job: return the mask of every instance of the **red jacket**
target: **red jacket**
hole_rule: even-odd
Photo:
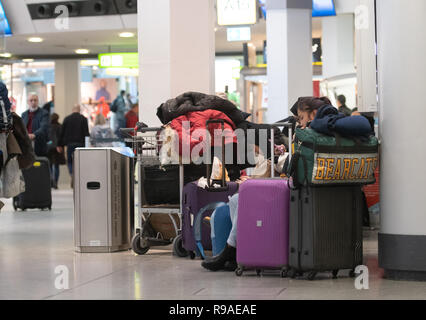
[[[206,139],[207,132],[206,129],[206,120],[221,119],[225,120],[224,127],[225,144],[232,143],[237,143],[237,137],[233,134],[236,127],[234,123],[223,113],[219,111],[211,109],[203,111],[190,112],[171,121],[170,125],[178,134],[180,143],[179,150],[180,155],[182,155],[182,146],[185,145],[187,151],[189,143],[189,150],[191,150],[200,143]],[[211,138],[211,146],[222,146],[221,131],[221,123],[211,123],[208,128]],[[185,122],[189,122],[189,130],[184,127]],[[203,153],[201,148],[199,155],[201,156]],[[217,136],[214,136],[215,132]]]

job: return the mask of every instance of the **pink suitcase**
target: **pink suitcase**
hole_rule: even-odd
[[[281,179],[271,179],[259,180],[249,180],[241,184],[239,193],[237,231],[237,259],[238,267],[235,274],[240,277],[245,269],[255,269],[258,275],[264,269],[277,269],[281,270],[281,276],[286,278],[288,263],[290,191],[287,184],[287,180]]]

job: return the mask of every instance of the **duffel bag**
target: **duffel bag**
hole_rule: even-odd
[[[371,184],[375,182],[374,172],[378,164],[378,140],[374,135],[362,140],[355,138],[345,138],[338,135],[330,136],[319,133],[309,128],[303,129],[297,128],[295,134],[295,148],[288,174],[293,178],[293,182],[296,187],[302,185],[320,186],[339,185],[360,185]]]

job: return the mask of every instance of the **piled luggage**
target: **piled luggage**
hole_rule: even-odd
[[[378,162],[378,139],[372,135],[353,137],[344,137],[338,134],[326,135],[308,128],[304,129],[297,128],[295,134],[294,152],[288,167],[283,168],[289,179],[281,180],[254,180],[245,182],[240,188],[238,215],[237,257],[238,267],[235,273],[240,277],[245,269],[255,269],[258,274],[264,269],[279,269],[283,277],[287,275],[294,278],[308,272],[308,279],[313,280],[318,272],[332,272],[334,279],[340,270],[350,269],[349,275],[354,276],[355,267],[362,264],[362,216],[363,208],[362,185],[375,183],[374,172]]]

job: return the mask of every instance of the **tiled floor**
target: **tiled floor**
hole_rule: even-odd
[[[370,273],[369,290],[356,290],[354,284],[354,279],[349,278],[346,270],[338,280],[333,280],[329,274],[320,274],[317,281],[283,279],[273,273],[265,273],[261,278],[249,272],[238,278],[231,272],[210,272],[201,268],[200,261],[173,257],[170,247],[151,249],[145,256],[135,256],[131,251],[109,254],[82,254],[74,252],[73,243],[73,223],[72,192],[68,190],[54,191],[54,203],[52,212],[27,211],[14,213],[10,201],[6,200],[6,206],[0,214],[0,299],[257,299],[426,299],[426,283],[418,282],[401,282],[382,279],[382,271],[378,268],[377,255],[377,232],[366,231],[364,257]],[[69,289],[55,289],[55,268],[62,265],[69,269]]]

